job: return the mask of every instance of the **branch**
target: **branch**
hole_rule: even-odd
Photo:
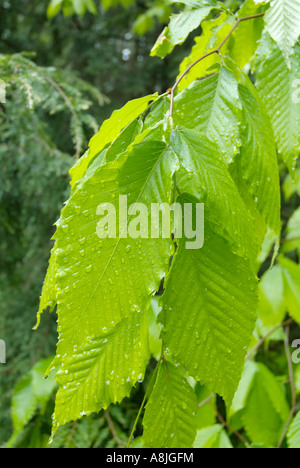
[[[225,428],[234,434],[247,448],[249,447],[249,443],[241,433],[237,431],[229,425],[221,415],[217,408],[211,401],[216,395],[215,393],[212,393],[204,400],[198,404],[198,408],[200,408],[209,403],[215,413],[217,418],[224,428]]]
[[[123,443],[119,437],[117,432],[114,426],[112,419],[108,410],[104,410],[104,415],[111,433],[115,441],[119,448],[121,448],[123,447]]]
[[[245,360],[249,360],[252,356],[260,347],[266,340],[268,338],[276,331],[280,328],[286,326],[290,325],[293,321],[293,319],[291,318],[285,321],[286,322],[281,323],[268,332],[265,336],[263,336],[250,352],[248,354],[245,358]]]
[[[79,135],[78,129],[79,127],[79,123],[77,114],[69,98],[63,90],[60,85],[49,76],[44,73],[43,74],[45,80],[49,82],[56,90],[58,92],[65,102],[71,113],[73,117],[74,123],[75,132],[76,148],[76,160],[78,160],[80,156],[81,144],[81,139]]]
[[[200,408],[207,404],[208,403],[215,397],[215,393],[211,393],[207,398],[198,404],[198,408]]]
[[[249,443],[241,433],[237,431],[228,424],[222,416],[216,407],[210,402],[211,407],[212,407],[216,414],[216,416],[219,421],[225,429],[229,430],[231,432],[244,444],[246,448],[249,448],[250,444]]]
[[[189,66],[182,74],[178,79],[171,90],[171,98],[170,115],[170,119],[174,118],[173,117],[174,103],[174,98],[175,92],[178,86],[182,80],[189,72],[193,67],[206,58],[214,54],[221,55],[221,49],[225,44],[239,25],[240,23],[245,21],[255,19],[264,16],[264,12],[260,14],[254,15],[238,19],[232,29],[220,44],[217,48],[207,53],[198,59]]]

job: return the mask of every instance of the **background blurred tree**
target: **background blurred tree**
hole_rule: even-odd
[[[21,3],[13,0],[4,2],[0,7],[1,21],[0,42],[0,52],[7,53],[26,51],[35,51],[37,64],[79,71],[81,78],[93,84],[111,98],[111,107],[105,109],[105,115],[109,114],[110,110],[118,107],[132,97],[141,95],[145,92],[161,91],[167,89],[177,73],[177,66],[184,55],[184,51],[180,51],[179,56],[170,58],[167,64],[159,59],[150,58],[149,53],[162,27],[154,13],[149,12],[149,4],[159,10],[158,2],[152,0],[134,2],[131,7],[126,9],[120,6],[104,11],[99,6],[99,14],[95,16],[87,12],[83,17],[76,15],[66,17],[61,13],[51,20],[47,18],[44,4],[27,0]],[[154,20],[148,24],[148,32],[146,26],[142,29],[136,26],[137,18],[140,22],[147,13]],[[168,7],[166,16],[159,16],[167,22],[170,11]],[[135,26],[144,35],[139,35],[132,30]]]

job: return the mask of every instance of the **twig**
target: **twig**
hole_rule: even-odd
[[[73,117],[75,131],[76,149],[76,159],[78,160],[80,156],[81,146],[81,139],[78,130],[79,126],[79,122],[77,114],[69,98],[61,87],[57,82],[47,75],[43,74],[44,77],[46,81],[47,81],[55,88],[58,93],[62,97],[70,111]]]
[[[126,448],[129,448],[134,435],[135,430],[141,414],[147,400],[149,393],[152,388],[152,386],[156,377],[159,366],[161,362],[162,358],[158,361],[153,373],[148,387],[146,391],[141,405],[137,416],[135,420],[134,425],[130,434],[130,435]]]
[[[280,328],[286,326],[290,325],[293,321],[293,319],[291,318],[285,321],[286,322],[281,323],[268,332],[265,336],[263,336],[250,352],[248,354],[245,358],[245,360],[249,360],[252,356],[260,347],[266,340],[269,337],[276,331]]]
[[[242,434],[231,427],[225,420],[219,412],[217,408],[210,402],[211,406],[215,412],[217,417],[217,418],[224,428],[228,429],[231,433],[232,432],[248,449],[250,445],[249,443]]]
[[[249,442],[244,438],[242,434],[232,428],[224,419],[221,415],[216,407],[211,401],[215,396],[215,393],[212,393],[204,400],[198,404],[198,408],[202,408],[205,404],[210,403],[211,406],[216,414],[217,418],[224,428],[226,428],[234,434],[236,435],[236,437],[240,439],[247,448],[249,447]]]
[[[117,444],[119,448],[123,447],[123,443],[119,437],[113,423],[112,419],[108,410],[107,409],[104,413],[104,415],[113,438]]]
[[[170,92],[171,96],[170,117],[171,121],[173,118],[174,102],[174,98],[175,92],[178,86],[183,79],[189,72],[193,67],[206,58],[214,54],[221,55],[221,49],[239,25],[242,22],[264,16],[264,12],[260,14],[254,15],[238,19],[232,29],[220,44],[217,48],[207,53],[198,59],[189,66],[180,76],[172,88]]]
[[[198,404],[198,408],[200,408],[204,406],[205,404],[209,403],[212,399],[213,398],[215,397],[215,393],[210,394],[205,400],[204,400]]]
[[[292,359],[289,346],[289,341],[290,329],[288,325],[285,330],[285,339],[284,343],[285,349],[288,365],[289,377],[289,381],[291,389],[292,401],[291,410],[288,418],[285,425],[278,443],[277,448],[281,448],[282,444],[284,440],[290,424],[296,411],[297,402],[296,391],[294,376]]]

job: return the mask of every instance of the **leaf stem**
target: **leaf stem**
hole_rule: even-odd
[[[153,373],[148,387],[146,391],[138,413],[133,426],[126,448],[129,448],[135,432],[137,424],[141,415],[143,409],[148,398],[150,391],[151,390],[157,374],[162,358],[160,358],[156,365],[156,366]]]
[[[171,121],[173,118],[174,104],[174,100],[175,92],[178,86],[183,79],[189,72],[193,67],[206,58],[214,54],[221,55],[221,49],[225,44],[239,25],[242,22],[258,18],[263,17],[265,13],[259,13],[261,14],[253,15],[237,19],[236,23],[231,30],[218,47],[202,56],[194,62],[181,74],[172,88],[170,92],[171,96],[170,117]]]

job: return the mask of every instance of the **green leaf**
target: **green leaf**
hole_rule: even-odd
[[[270,8],[265,15],[265,19],[266,27],[271,36],[276,42],[284,57],[287,64],[290,68],[290,57],[293,53],[293,49],[300,35],[300,0],[271,0]]]
[[[223,12],[220,16],[208,21],[203,21],[202,26],[202,32],[201,36],[195,38],[195,44],[190,53],[182,62],[180,66],[180,72],[177,78],[178,78],[197,60],[205,54],[213,50],[222,42],[232,29],[235,19]],[[194,66],[192,68],[187,75],[183,78],[178,87],[179,90],[181,91],[190,85],[194,81],[199,78],[201,78],[211,73],[211,67],[220,62],[218,54],[212,54]]]
[[[140,36],[146,35],[146,31],[147,32],[153,28],[155,24],[155,21],[153,17],[147,14],[148,12],[144,14],[139,16],[135,21],[132,28],[132,31],[136,33]]]
[[[273,447],[277,445],[283,428],[289,414],[289,409],[282,386],[278,382],[275,376],[269,371],[267,367],[260,363],[253,363],[256,367],[256,371],[254,377],[251,390],[248,396],[244,412],[242,417],[247,434],[254,443],[261,443]]]
[[[12,399],[11,414],[14,431],[8,443],[8,447],[12,446],[15,440],[25,427],[28,422],[32,419],[39,405],[42,413],[45,409],[46,405],[54,391],[56,387],[56,382],[51,374],[46,380],[44,377],[46,371],[52,359],[50,358],[37,362],[33,368],[21,378],[15,387],[13,392]]]
[[[286,238],[282,248],[282,253],[290,252],[291,251],[300,248],[300,208],[298,208],[292,215],[288,222],[286,230]]]
[[[88,11],[94,15],[98,14],[97,13],[97,8],[93,0],[85,0],[85,4]]]
[[[265,326],[276,326],[281,323],[287,311],[299,324],[300,322],[300,267],[295,263],[286,257],[280,255],[278,258],[278,264],[264,274],[260,284],[260,305],[259,310],[260,316]]]
[[[151,29],[152,29],[155,24],[155,18],[161,23],[167,23],[172,12],[171,6],[167,4],[162,0],[156,0],[153,5],[145,11],[145,13],[139,15],[135,21],[133,25],[132,30],[141,36],[147,33]]]
[[[291,174],[294,176],[295,164],[300,152],[300,100],[297,99],[295,85],[300,78],[300,45],[295,46],[295,53],[291,58],[291,69],[289,69],[282,54],[276,44],[269,36],[265,34],[257,53],[254,66],[255,70],[255,85],[264,103],[273,126],[275,133],[275,139],[280,156],[287,166]]]
[[[47,15],[49,19],[51,19],[58,15],[61,10],[63,2],[63,0],[51,0],[50,4],[48,6],[47,11]]]
[[[130,395],[131,390],[137,381],[143,380],[146,366],[149,359],[148,336],[148,324],[146,312],[135,312],[128,319],[124,319],[108,332],[93,338],[87,339],[85,343],[80,346],[76,347],[74,354],[66,355],[56,376],[59,387],[56,400],[55,411],[53,419],[53,432],[58,427],[92,412],[99,412],[102,408],[106,409],[111,403],[121,402],[125,397]]]
[[[264,28],[264,18],[257,18],[247,21],[241,22],[231,36],[227,46],[230,56],[235,63],[241,68],[248,64],[254,55],[256,50]],[[246,0],[242,5],[238,12],[238,18],[242,18],[247,17],[261,13],[265,10],[264,2],[255,0]]]
[[[75,13],[79,16],[83,17],[86,11],[86,7],[85,2],[84,0],[72,0],[72,3]]]
[[[257,226],[261,225],[260,232],[257,228],[257,234],[261,245],[266,233],[266,226],[273,230],[278,237],[281,229],[280,214],[280,190],[277,159],[273,130],[270,121],[259,96],[247,77],[239,72],[231,62],[227,61],[218,74],[202,81],[194,83],[176,97],[174,121],[187,127],[191,126],[205,133],[211,140],[219,145],[226,163],[231,164],[230,169],[241,195],[252,215],[257,220]],[[191,100],[194,104],[192,109],[188,104]],[[237,77],[244,83],[238,84]],[[241,121],[245,128],[241,131]],[[229,67],[233,69],[234,75]]]
[[[300,448],[300,413],[298,412],[296,416],[294,418],[289,428],[287,435],[288,443],[288,447],[291,448]]]
[[[70,16],[76,14],[82,18],[87,11],[95,15],[97,12],[97,8],[93,0],[69,0],[68,2],[64,0],[52,0],[49,5],[47,10],[47,14],[50,19],[56,16],[60,11],[63,6],[63,11],[65,16]]]
[[[206,134],[209,139],[220,147],[225,161],[229,164],[238,152],[241,145],[240,134],[240,127],[242,120],[242,106],[238,91],[238,83],[234,75],[226,66],[222,66],[217,74],[198,82],[194,82],[191,86],[180,93],[175,99],[174,114],[174,120],[175,124],[198,130]],[[193,105],[189,105],[192,101]]]
[[[39,308],[37,316],[37,322],[34,329],[37,329],[40,323],[42,313],[48,308],[50,308],[51,313],[55,307],[57,302],[57,298],[59,290],[57,288],[57,276],[58,272],[57,267],[57,254],[56,250],[54,246],[51,252],[51,256],[49,261],[49,265],[45,279],[43,284],[42,293],[40,297],[40,301]]]
[[[236,244],[236,251],[247,256],[247,258],[255,259],[257,246],[252,221],[224,162],[220,151],[217,146],[212,143],[200,132],[182,127],[178,127],[172,134],[171,145],[185,171],[181,170],[177,176],[177,184],[181,193],[188,192],[198,198],[202,197],[205,202],[205,207],[209,209],[219,221],[216,225],[220,224],[220,233],[227,238],[229,242]]]
[[[37,403],[35,396],[32,390],[32,375],[29,373],[22,377],[16,386],[13,393],[11,413],[14,429],[15,433],[19,433],[23,428],[30,420],[33,416],[35,412]]]
[[[262,277],[260,284],[259,314],[264,326],[270,326],[275,327],[283,321],[287,308],[284,299],[284,281],[281,267],[276,264],[273,268],[268,270]]]
[[[187,38],[190,33],[200,26],[202,22],[209,14],[214,9],[219,9],[217,2],[211,1],[206,1],[203,6],[201,2],[196,2],[194,9],[185,11],[177,15],[172,16],[168,27],[165,28],[159,37],[151,52],[151,56],[158,56],[163,58],[172,52],[176,45],[182,44]]]
[[[210,426],[214,425],[216,418],[216,414],[215,410],[212,405],[216,405],[216,397],[211,398],[209,402],[205,404],[199,406],[199,404],[203,403],[207,398],[211,396],[211,391],[207,387],[203,386],[198,383],[196,383],[195,387],[195,391],[197,399],[198,407],[196,413],[196,426],[197,430]]]
[[[46,409],[46,405],[50,397],[53,393],[57,386],[53,374],[47,374],[48,368],[52,360],[52,357],[38,361],[30,371],[32,378],[32,389],[40,408],[41,413]]]
[[[157,93],[130,101],[121,109],[114,111],[110,118],[103,123],[99,131],[91,140],[89,146],[89,150],[76,164],[70,171],[71,179],[71,186],[73,187],[84,175],[89,165],[95,157],[98,154],[109,144],[113,142],[119,135],[122,130],[130,124],[146,110],[150,102],[155,101],[158,96]]]
[[[134,142],[136,137],[142,133],[143,128],[143,124],[142,120],[138,118],[128,125],[113,142],[105,152],[105,162],[111,162],[122,153],[126,151],[129,146]]]
[[[300,323],[300,267],[296,263],[285,257],[281,256],[277,259],[279,263],[282,268],[282,270],[284,281],[284,297],[287,308],[290,314],[299,325]]]
[[[167,0],[167,3],[171,4],[176,3],[183,4],[189,7],[198,8],[201,6],[203,7],[206,6],[217,6],[217,1],[213,0]]]
[[[141,143],[122,155],[117,160],[100,167],[86,180],[79,185],[63,210],[55,237],[59,253],[57,257],[58,267],[61,272],[59,279],[61,293],[59,297],[59,308],[68,306],[72,312],[72,323],[84,315],[92,330],[95,321],[100,335],[103,327],[112,326],[130,315],[133,305],[139,308],[139,296],[143,290],[146,298],[158,288],[162,271],[166,270],[166,262],[170,255],[170,240],[128,238],[127,228],[134,216],[128,216],[127,223],[119,224],[120,212],[123,217],[123,205],[119,205],[119,195],[127,195],[127,207],[139,202],[149,206],[151,202],[171,201],[173,186],[172,176],[177,164],[176,159],[162,142],[150,141]],[[117,218],[117,226],[108,220],[108,229],[116,229],[116,238],[110,237],[102,239],[97,235],[97,224],[101,220],[96,208],[110,202],[115,207]],[[131,285],[130,271],[134,274],[134,264],[140,279]],[[149,257],[153,260],[154,270],[148,262]],[[82,330],[78,330],[78,338],[82,336]],[[151,281],[145,281],[148,273]],[[141,269],[146,276],[140,276]],[[94,304],[101,303],[101,309]],[[93,315],[97,313],[97,320]],[[120,288],[121,283],[124,289]],[[67,270],[67,275],[63,274]],[[130,300],[131,292],[133,296]]]
[[[273,130],[270,121],[262,103],[254,88],[248,79],[245,79],[245,85],[239,84],[239,94],[241,99],[243,111],[244,132],[242,134],[242,144],[240,151],[235,160],[235,170],[239,180],[239,184],[243,180],[247,187],[247,190],[251,195],[257,209],[270,229],[279,237],[281,229],[280,208],[280,184],[276,150]]]
[[[158,361],[161,355],[162,343],[160,339],[161,325],[158,323],[157,318],[161,309],[159,306],[157,298],[152,298],[150,306],[148,310],[149,332],[149,342],[151,355]]]
[[[193,447],[196,448],[233,448],[233,447],[227,434],[222,425],[218,424],[205,428],[198,431],[196,437]]]
[[[220,16],[208,21],[203,21],[202,26],[202,34],[195,39],[195,45],[189,55],[183,61],[180,66],[180,72],[178,78],[197,60],[201,57],[217,48],[229,34],[233,27],[235,20],[233,16],[223,12]],[[222,47],[222,54],[227,53],[241,69],[247,64],[253,56],[258,46],[258,42],[262,34],[264,23],[263,18],[256,18],[258,19],[240,23],[228,40]],[[218,54],[212,54],[195,65],[181,81],[178,88],[180,91],[187,87],[195,80],[205,76],[211,72],[212,66],[220,62]],[[238,13],[239,18],[254,15],[259,13],[264,9],[261,4],[255,4],[253,0],[247,0],[242,6]]]
[[[144,123],[144,132],[148,129],[154,128],[158,121],[159,122],[165,122],[169,121],[170,113],[170,96],[166,96],[161,99],[158,100],[154,103],[150,113],[146,116]]]
[[[286,201],[290,201],[288,200],[296,193],[299,197],[300,195],[300,168],[296,168],[294,177],[292,178],[290,174],[287,175],[284,181],[283,186],[283,190]]]
[[[128,327],[132,327],[133,315],[139,312],[140,321],[149,306],[151,296],[158,290],[161,281],[168,270],[169,260],[173,250],[171,238],[167,239],[127,238],[127,230],[136,218],[133,214],[124,219],[124,207],[119,202],[119,195],[128,196],[126,205],[138,208],[138,203],[144,203],[150,210],[150,203],[171,203],[174,189],[173,175],[178,165],[177,158],[161,141],[146,141],[132,147],[113,161],[95,168],[80,181],[62,212],[55,235],[56,243],[55,250],[57,270],[57,291],[59,340],[56,359],[54,365],[62,367],[68,380],[68,373],[74,380],[66,398],[73,392],[77,377],[81,379],[80,366],[84,367],[84,377],[86,384],[81,386],[77,401],[75,397],[67,409],[59,402],[65,399],[64,383],[60,385],[61,400],[57,402],[56,419],[61,425],[71,417],[80,417],[80,407],[85,407],[85,412],[98,410],[109,403],[107,393],[103,394],[99,383],[97,399],[88,399],[91,394],[89,382],[96,378],[97,363],[103,361],[102,342],[106,333],[113,337],[110,351],[111,359],[105,358],[105,372],[110,373],[121,364],[127,373],[131,365],[126,359],[126,355],[130,355],[131,348],[121,356],[114,354],[111,347],[117,346]],[[99,206],[106,207],[108,202],[117,216],[116,220],[107,218],[105,225],[109,231],[116,229],[116,237],[99,238],[98,230],[101,217],[97,214]],[[124,396],[128,393],[128,385],[120,389],[111,385],[110,401],[121,400],[120,393]],[[143,358],[140,364],[136,363],[135,382],[143,364]],[[96,351],[91,358],[84,352],[94,346]],[[141,347],[148,349],[147,340],[141,340]],[[65,376],[59,373],[60,383]],[[41,302],[47,303],[47,296]],[[102,380],[102,386],[107,385]],[[142,357],[145,351],[141,350]]]
[[[143,422],[144,431],[143,436],[143,448],[188,448],[192,446],[196,434],[195,423],[196,399],[195,394],[180,370],[167,361],[163,361],[160,365],[153,390],[146,406]]]
[[[102,0],[101,2],[104,9],[107,10],[110,8],[111,8],[120,4],[125,8],[127,8],[135,1],[133,0]]]
[[[254,377],[257,370],[255,363],[250,361],[246,361],[244,369],[239,383],[238,388],[234,396],[232,403],[228,412],[228,419],[231,425],[237,430],[242,429],[243,425],[242,416],[247,404],[248,397],[253,385]]]
[[[159,317],[164,326],[162,333],[162,338],[166,346],[165,353],[173,362],[181,365],[196,380],[207,386],[210,390],[221,395],[230,404],[239,382],[244,365],[244,361],[256,320],[257,294],[257,282],[248,261],[234,254],[229,243],[218,234],[208,209],[205,208],[205,240],[202,249],[189,250],[185,248],[184,242],[180,242],[168,276],[162,301],[163,309]],[[191,201],[190,197],[184,196],[184,202]]]

